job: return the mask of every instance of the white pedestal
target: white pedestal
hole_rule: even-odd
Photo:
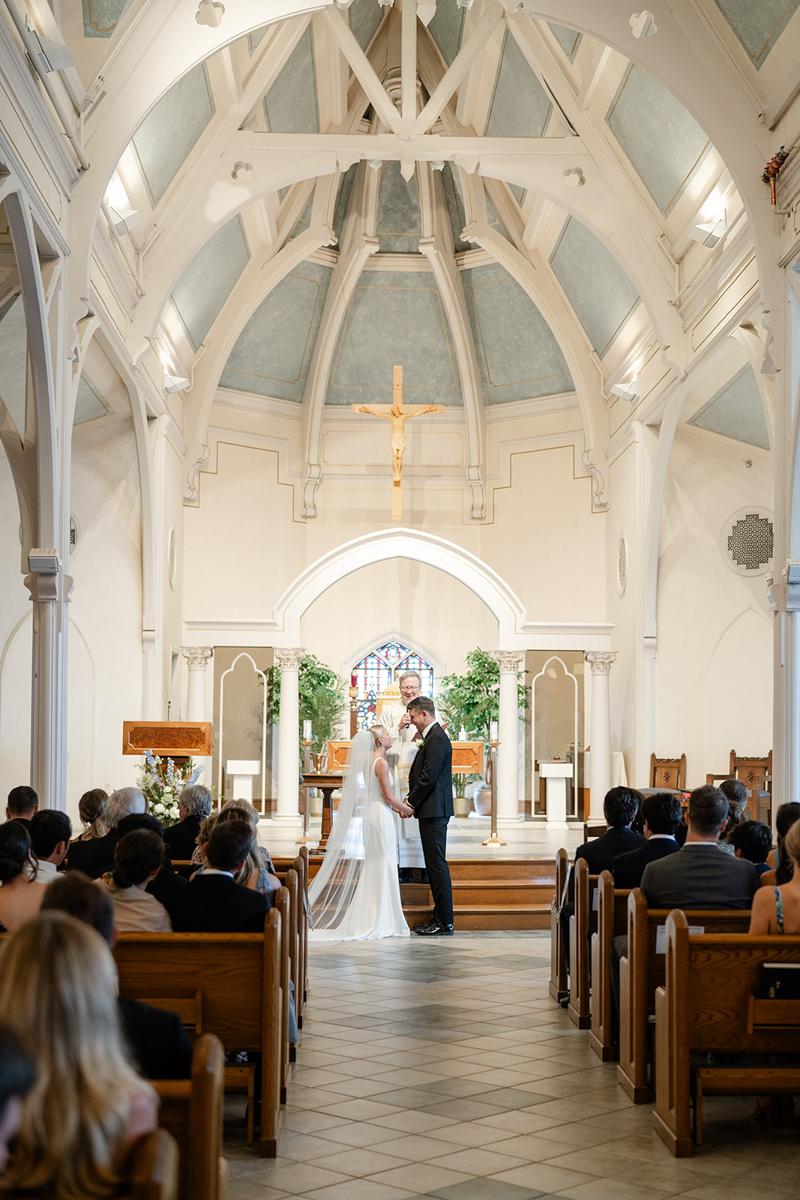
[[[253,778],[261,773],[261,763],[257,760],[228,760],[226,764],[226,777],[233,777],[233,792],[232,799],[244,800],[253,803]]]
[[[546,806],[547,818],[546,825],[549,830],[565,830],[569,828],[566,818],[567,792],[566,785],[567,779],[574,779],[574,765],[569,762],[539,761],[539,776],[546,779]]]

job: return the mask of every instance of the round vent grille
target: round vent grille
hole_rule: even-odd
[[[628,567],[628,550],[625,536],[621,535],[619,540],[618,549],[617,575],[618,587],[620,596],[624,595],[627,583]]]
[[[720,548],[728,566],[738,574],[748,576],[763,575],[773,556],[774,535],[772,513],[756,508],[746,508],[738,511],[726,522],[720,536]]]
[[[174,587],[176,577],[177,561],[176,536],[174,528],[172,526],[169,531],[168,540],[168,572],[170,585]]]

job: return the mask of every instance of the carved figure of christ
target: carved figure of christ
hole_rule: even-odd
[[[405,425],[406,420],[429,412],[439,413],[444,411],[444,405],[403,405],[403,366],[395,366],[393,372],[393,403],[389,405],[351,405],[352,411],[372,414],[389,420],[391,424],[391,439],[393,486],[392,517],[398,521],[402,514],[402,468],[404,453],[406,448]]]

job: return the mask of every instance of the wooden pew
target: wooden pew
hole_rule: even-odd
[[[261,1053],[261,1120],[259,1151],[262,1157],[276,1157],[280,1122],[282,992],[281,985],[281,918],[277,908],[272,908],[267,915],[264,934],[165,934],[133,933],[121,935],[113,952],[119,972],[120,993],[178,1012],[183,1022],[199,1035],[206,1032],[217,1034],[225,1050]]]
[[[126,1173],[130,1180],[130,1187],[121,1194],[120,1200],[178,1200],[178,1186],[179,1158],[177,1143],[165,1129],[158,1129],[139,1138],[133,1147],[129,1156]],[[26,1192],[28,1200],[35,1200],[35,1193]]]
[[[301,986],[300,993],[297,999],[297,1015],[298,1029],[302,1028],[304,1011],[307,998],[308,986],[308,953],[309,909],[308,899],[309,877],[309,848],[305,845],[301,847],[298,859],[302,867],[300,875],[300,898],[302,905],[302,910],[300,924],[301,935],[300,940],[300,970]]]
[[[554,898],[551,908],[551,971],[549,990],[551,997],[559,1003],[569,995],[565,949],[563,944],[560,917],[561,906],[566,897],[566,888],[569,865],[567,851],[562,848],[557,851],[555,863],[555,889]]]
[[[653,1120],[655,1130],[676,1157],[690,1157],[692,1150],[690,1115],[692,1085],[696,1092],[695,1108],[697,1143],[702,1141],[702,1094],[725,1094],[794,1093],[800,1091],[800,1066],[771,1067],[758,1063],[758,1056],[770,1053],[797,1053],[800,1049],[800,1001],[758,999],[763,961],[800,962],[800,935],[744,936],[737,934],[689,935],[690,917],[676,909],[668,916],[665,984],[656,991],[656,1103]],[[757,1060],[751,1065],[731,1067],[717,1066],[691,1069],[690,1054],[716,1052],[753,1054]]]
[[[280,981],[281,1003],[280,1036],[280,1100],[283,1105],[286,1101],[291,1063],[289,1032],[291,957],[292,930],[294,917],[294,911],[291,905],[291,892],[285,884],[274,895],[273,902],[281,918]],[[292,877],[291,884],[296,895],[296,875],[293,871],[286,874]]]
[[[613,1038],[613,1009],[610,960],[613,937],[626,933],[628,896],[630,889],[615,889],[611,871],[603,870],[598,881],[598,927],[591,939],[592,984],[591,989],[591,1021],[590,1044],[595,1053],[605,1062],[617,1060],[619,1053]]]
[[[289,977],[292,981],[294,992],[295,1016],[297,1016],[298,1002],[302,987],[301,952],[301,928],[305,918],[304,906],[300,891],[300,873],[302,869],[301,859],[297,858],[294,866],[285,871],[277,870],[277,876],[289,892],[289,918],[286,930]],[[296,1061],[296,1047],[294,1043],[289,1043],[287,1035],[287,1050],[290,1062]],[[288,1036],[288,1021],[289,1005],[288,993],[286,998],[287,1030]]]
[[[648,1083],[648,1018],[654,1011],[656,988],[664,983],[665,955],[655,953],[658,927],[665,925],[670,909],[648,909],[644,892],[638,887],[629,893],[627,919],[628,954],[620,960],[620,1040],[617,1078],[624,1091],[636,1104],[649,1102],[650,1094]],[[687,910],[687,918],[692,926],[701,926],[709,933],[746,933],[750,922],[750,910]]]
[[[592,895],[599,876],[589,874],[588,865],[585,859],[578,857],[573,867],[575,879],[574,902],[574,912],[569,921],[570,939],[570,999],[567,1012],[570,1018],[580,1029],[589,1028],[591,1020],[590,1013],[590,957],[589,928],[592,912],[591,903]]]
[[[180,1200],[219,1200],[224,1195],[227,1163],[222,1154],[224,1074],[224,1053],[221,1041],[212,1034],[205,1033],[198,1038],[194,1047],[191,1080],[150,1080],[160,1099],[159,1125],[176,1139],[180,1156],[178,1193]]]

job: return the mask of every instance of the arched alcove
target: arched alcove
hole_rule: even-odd
[[[741,755],[765,755],[772,746],[772,631],[769,621],[750,608],[740,614],[728,627],[719,639],[708,664],[705,687],[705,754],[707,771],[717,773],[727,770],[730,750],[735,749]]]

